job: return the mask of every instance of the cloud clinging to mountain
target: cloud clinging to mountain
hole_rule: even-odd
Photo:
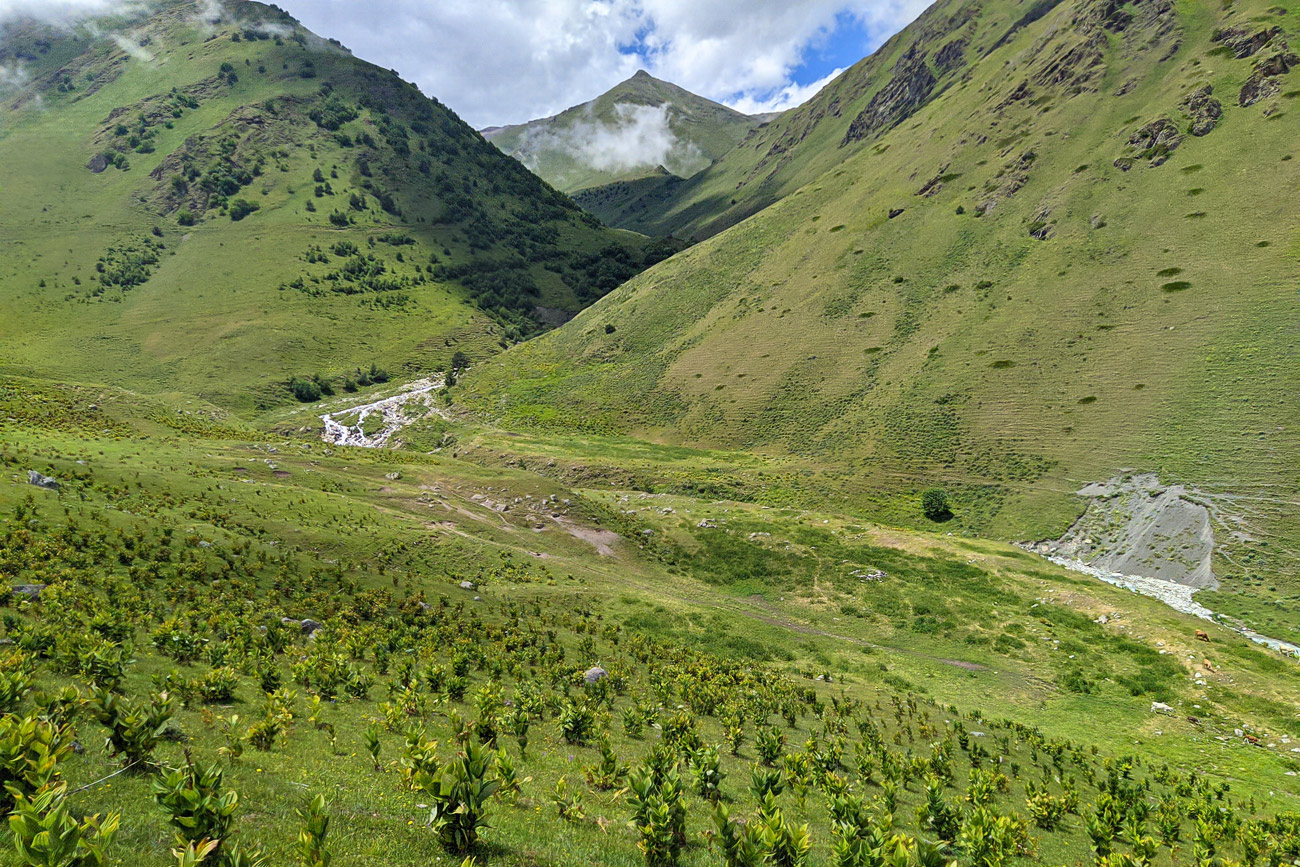
[[[319,34],[339,38],[362,57],[395,69],[444,101],[475,126],[521,122],[579,104],[642,69],[705,96],[756,112],[789,107],[812,95],[811,84],[797,85],[795,75],[809,51],[815,51],[835,29],[850,20],[870,34],[860,48],[863,55],[921,12],[927,0],[561,0],[376,0],[364,4],[330,0],[282,0],[281,4]]]
[[[865,31],[860,50],[863,55],[920,13],[927,0],[545,0],[297,0],[280,0],[280,5],[321,36],[337,38],[365,59],[394,69],[446,103],[474,125],[517,123],[577,105],[646,67],[652,74],[749,113],[782,110],[804,102],[833,76],[810,82],[797,74],[806,59],[848,21]],[[141,8],[151,0],[0,0],[0,20],[18,14],[67,25],[87,16]],[[203,9],[220,10],[219,0],[195,0]]]

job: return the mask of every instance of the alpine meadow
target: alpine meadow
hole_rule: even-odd
[[[248,0],[0,2],[0,809],[3,867],[360,867],[364,865],[715,867],[1282,867],[1300,862],[1300,131],[1300,5],[1293,0],[945,0],[911,13],[789,103],[761,105],[733,82],[763,65],[760,16],[827,9],[801,60],[836,49],[835,28],[884,20],[887,3],[616,0],[266,5]],[[472,95],[526,61],[553,95],[528,113]],[[708,41],[673,29],[689,14],[748,41],[724,79],[704,87]],[[451,69],[466,21],[501,68]],[[577,49],[614,58],[577,76],[561,60]],[[622,15],[630,33],[602,44],[598,29]],[[519,121],[476,130],[456,112]]]

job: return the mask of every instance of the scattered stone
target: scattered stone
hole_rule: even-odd
[[[1090,220],[1090,227],[1095,230],[1103,228],[1107,225],[1105,220],[1101,214],[1093,214]]]
[[[604,669],[598,666],[594,666],[584,673],[584,682],[588,684],[593,684],[608,677],[608,672]]]
[[[98,174],[104,172],[108,166],[109,162],[107,156],[102,152],[94,155],[87,164],[86,168],[93,173]]]
[[[48,490],[59,491],[59,483],[56,479],[46,476],[35,470],[29,470],[28,475],[28,483],[35,486]]]
[[[888,213],[888,218],[892,220],[900,215],[904,212],[905,208],[893,208]]]
[[[287,617],[283,617],[280,622],[286,626],[295,626],[299,628],[301,632],[310,639],[314,639],[316,635],[324,626],[314,619],[306,618],[299,620]]]
[[[473,582],[466,580],[459,582],[459,587],[462,589],[471,591],[476,589],[475,585]]]
[[[33,601],[38,600],[42,592],[47,586],[46,584],[22,584],[11,587],[11,594],[15,597],[21,596]]]
[[[396,481],[401,479],[402,477],[401,473],[397,471],[394,471],[389,473],[385,474],[384,478],[390,481]]]
[[[1163,702],[1153,701],[1151,707],[1151,712],[1156,713],[1161,713],[1172,714],[1175,712],[1173,707]]]

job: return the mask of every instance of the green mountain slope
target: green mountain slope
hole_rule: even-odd
[[[1296,459],[1300,457],[1297,262],[1295,97],[1294,5],[1144,2],[1125,5],[1075,0],[1053,6],[939,4],[860,69],[891,69],[849,107],[850,74],[831,88],[845,107],[810,126],[806,139],[764,165],[775,188],[831,168],[764,211],[632,281],[559,331],[513,351],[475,376],[476,406],[509,427],[630,434],[669,442],[734,447],[795,456],[827,471],[828,495],[869,491],[896,501],[895,520],[917,521],[915,492],[936,481],[960,493],[959,525],[1008,538],[1031,539],[1057,534],[1083,509],[1073,490],[1133,467],[1225,495],[1215,572],[1232,588],[1288,599],[1296,591]],[[939,76],[934,59],[964,40],[962,64]],[[795,119],[784,117],[757,136],[793,133]],[[1231,601],[1242,614],[1251,606],[1249,595]]]
[[[505,153],[512,155],[557,188],[571,193],[617,182],[633,181],[665,174],[681,178],[692,176],[740,142],[761,120],[740,113],[641,71],[588,103],[573,107],[553,117],[485,131],[485,135]]]
[[[643,266],[642,239],[602,228],[513,160],[506,159],[445,107],[383,70],[308,32],[272,6],[229,2],[212,18],[205,3],[163,2],[147,14],[135,13],[64,29],[11,20],[1,31],[0,164],[5,165],[0,226],[6,253],[0,265],[0,319],[6,324],[0,362],[9,369],[118,384],[145,391],[185,391],[235,406],[283,400],[289,376],[320,372],[337,384],[358,367],[423,370],[446,364],[456,349],[480,359],[547,321],[561,321]]]

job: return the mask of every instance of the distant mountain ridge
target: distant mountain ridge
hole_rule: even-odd
[[[521,124],[486,128],[479,131],[489,140],[563,192],[574,193],[612,183],[638,180],[663,173],[682,178],[690,177],[735,146],[765,119],[748,116],[641,71],[590,102],[575,106],[556,115]]]

